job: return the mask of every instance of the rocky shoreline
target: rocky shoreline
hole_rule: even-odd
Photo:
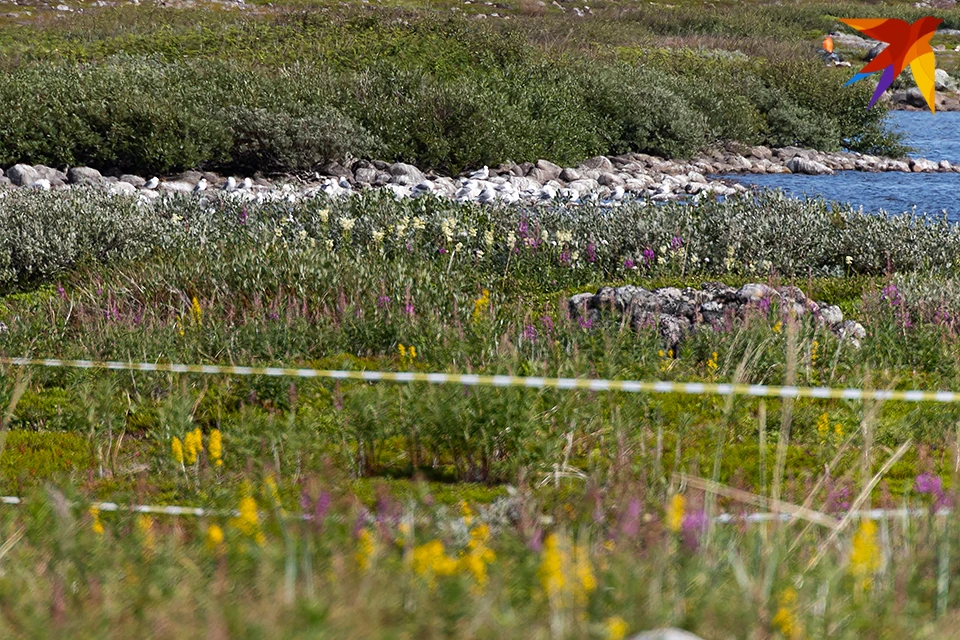
[[[104,174],[94,168],[76,167],[62,170],[40,165],[19,164],[0,171],[0,190],[18,188],[57,190],[85,186],[101,188],[112,194],[135,196],[146,202],[171,194],[201,194],[223,191],[241,198],[262,200],[275,199],[295,200],[319,195],[344,196],[372,189],[386,189],[398,198],[415,197],[431,194],[452,199],[485,203],[550,202],[615,204],[630,199],[670,200],[729,195],[749,190],[728,177],[738,174],[793,173],[828,175],[839,171],[960,172],[960,165],[912,158],[896,159],[845,152],[831,153],[793,147],[771,149],[763,146],[747,147],[731,143],[689,161],[675,161],[639,153],[589,158],[576,167],[562,167],[546,160],[518,164],[509,163],[454,177],[425,172],[409,164],[360,159],[346,164],[329,163],[309,177],[296,176],[241,178],[191,170],[169,178],[147,178],[115,171]]]

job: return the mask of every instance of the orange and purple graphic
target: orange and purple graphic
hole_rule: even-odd
[[[911,24],[899,19],[841,19],[842,22],[874,39],[888,43],[886,48],[846,83],[848,85],[879,71],[883,71],[876,90],[867,108],[872,107],[883,93],[909,64],[913,76],[917,86],[924,97],[931,111],[935,113],[935,64],[934,53],[929,43],[942,19],[932,17],[924,17]]]

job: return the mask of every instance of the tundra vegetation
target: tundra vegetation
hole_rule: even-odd
[[[0,628],[9,636],[184,637],[411,636],[620,638],[651,627],[677,625],[707,638],[943,638],[959,632],[958,528],[952,524],[960,456],[960,410],[954,404],[697,396],[16,367],[4,366],[0,378],[0,490],[24,501],[0,509]],[[65,192],[11,191],[0,196],[0,355],[56,358],[871,388],[960,390],[960,230],[945,222],[915,215],[873,216],[840,204],[761,193],[688,204],[637,202],[614,208],[487,207],[427,197],[401,202],[373,192],[346,199],[252,204],[217,195],[164,198],[145,208],[134,199],[81,187]],[[511,20],[446,17],[452,4],[363,6],[299,3],[243,11],[119,7],[3,19],[0,163],[88,164],[160,172],[199,167],[294,172],[349,155],[401,160],[444,171],[541,157],[574,163],[591,154],[636,150],[678,156],[724,141],[898,152],[880,109],[865,111],[868,88],[839,89],[847,76],[814,60],[811,48],[841,14],[915,17],[928,10],[902,5],[593,6],[584,20],[529,2],[505,9]],[[671,353],[654,328],[632,327],[616,314],[571,315],[568,298],[603,286],[700,287],[702,283],[794,285],[864,325],[859,346],[769,297],[718,330],[693,331]],[[202,506],[201,517],[127,511],[134,504]],[[876,521],[856,515],[869,508],[912,509],[911,514]],[[792,514],[788,521],[748,522],[739,516],[756,511]]]

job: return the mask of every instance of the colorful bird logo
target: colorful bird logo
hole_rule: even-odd
[[[872,107],[883,93],[909,64],[916,84],[926,101],[931,111],[935,113],[935,62],[934,53],[929,43],[942,19],[932,17],[924,17],[911,24],[899,19],[841,19],[842,22],[872,38],[890,44],[886,48],[846,83],[848,85],[881,70],[882,74],[876,90],[867,107]]]

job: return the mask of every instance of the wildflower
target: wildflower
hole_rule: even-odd
[[[176,462],[182,465],[184,464],[184,453],[183,446],[181,441],[178,437],[174,437],[172,441],[172,454]]]
[[[718,352],[712,352],[712,356],[707,362],[707,368],[712,372],[718,370],[718,362],[717,364],[718,356]]]
[[[857,531],[853,537],[850,558],[850,572],[860,583],[865,588],[869,588],[871,581],[871,577],[881,566],[881,554],[876,538],[876,523],[869,519],[863,519]]]
[[[278,228],[275,229],[275,237],[277,238],[281,238],[283,234],[282,229],[278,227]]]
[[[369,568],[371,559],[374,557],[376,550],[375,542],[372,533],[366,528],[362,528],[357,537],[357,550],[355,553],[355,558],[358,565],[362,571],[366,572]]]
[[[453,238],[456,227],[456,221],[453,217],[449,217],[441,220],[441,231],[445,238],[447,242],[451,242]]]
[[[327,250],[333,250],[334,246],[334,241],[332,240],[328,240],[325,242],[325,246]]]
[[[797,597],[797,592],[793,587],[788,587],[779,594],[778,603],[779,607],[772,620],[773,624],[779,628],[782,635],[789,640],[792,640],[804,637],[803,628],[797,617],[796,607]]]
[[[515,246],[516,242],[516,237],[514,233],[510,232],[507,237],[507,241],[508,247],[512,249]]]
[[[484,254],[484,252],[483,251],[478,249],[475,253],[476,257],[478,260],[483,258]]]
[[[92,529],[95,534],[100,535],[104,535],[104,528],[99,516],[100,512],[99,508],[95,506],[91,506],[89,510],[92,520]]]
[[[576,250],[571,252],[570,257],[571,262],[577,262],[577,261],[579,257],[579,251],[576,251]]]
[[[604,624],[606,632],[606,636],[607,640],[623,640],[626,636],[628,629],[628,625],[622,617],[618,616],[614,616],[606,619]]]
[[[652,263],[656,256],[652,248],[648,247],[643,250],[642,255],[644,262],[648,265]]]
[[[635,268],[635,264],[633,260],[629,258],[626,258],[624,262],[624,269],[631,270]]]
[[[544,243],[548,241],[549,235],[548,233],[545,229],[541,231],[540,238],[541,242],[545,242]]]
[[[241,498],[238,509],[239,515],[232,520],[232,524],[245,535],[253,539],[260,547],[265,544],[265,537],[260,528],[259,518],[256,501],[252,496],[247,495]]]
[[[206,545],[211,551],[218,552],[222,551],[222,546],[225,538],[223,530],[217,524],[211,524],[207,529],[205,541]]]
[[[184,439],[183,446],[185,464],[194,464],[197,460],[198,454],[203,451],[202,436],[201,430],[198,426],[194,431],[188,432]]]
[[[778,321],[773,325],[772,329],[774,333],[779,334],[781,333],[782,329],[782,321]]]
[[[474,308],[472,317],[475,322],[480,320],[483,316],[484,310],[490,303],[489,289],[483,289],[482,295],[474,301]]]
[[[538,334],[536,328],[532,325],[527,325],[522,333],[522,337],[527,340],[532,342],[537,340]]]
[[[849,256],[849,255],[845,257],[845,262],[847,266],[851,266],[853,262],[853,260],[852,256]]]
[[[153,518],[146,514],[140,514],[137,519],[137,527],[143,537],[143,541],[144,547],[148,554],[153,552],[155,547],[155,536],[153,530]]]
[[[202,309],[196,296],[192,297],[191,313],[195,323],[199,326],[202,326]]]
[[[542,587],[547,596],[552,599],[560,595],[567,585],[567,579],[564,572],[564,566],[566,562],[565,554],[559,545],[557,534],[550,533],[544,542],[544,549],[540,569],[540,578]]]
[[[818,349],[819,345],[818,341],[814,340],[811,346],[811,365],[815,365],[818,358]]]
[[[823,413],[818,419],[816,424],[816,428],[821,440],[821,444],[825,443],[830,427],[829,420],[827,413]]]
[[[473,519],[473,513],[469,505],[466,501],[461,501],[461,515],[463,518],[464,522],[468,527],[472,525]]]
[[[468,543],[466,553],[461,556],[460,561],[461,568],[475,579],[475,591],[480,592],[485,588],[488,580],[487,568],[495,559],[495,553],[486,544],[490,535],[488,525],[480,524],[472,529],[470,533],[471,537]]]
[[[458,252],[462,250],[463,246],[463,244],[459,242],[455,245],[454,250],[456,252]]]
[[[495,238],[494,237],[494,233],[491,229],[484,232],[484,244],[489,248],[493,246]]]
[[[700,510],[686,513],[682,519],[681,528],[684,544],[690,548],[695,550],[698,545],[700,536],[705,532],[709,524],[709,521],[705,511]]]
[[[175,326],[180,336],[185,336],[185,330],[184,332],[182,317],[178,316],[175,321]]]
[[[685,502],[685,498],[680,494],[675,494],[671,500],[666,516],[667,527],[674,532],[678,532],[681,530],[684,516]]]
[[[578,545],[574,547],[575,567],[575,572],[579,585],[575,595],[580,605],[586,605],[587,596],[596,589],[597,583],[589,557],[589,552],[586,546],[582,545]]]
[[[356,219],[345,216],[341,216],[338,221],[344,233],[350,232],[355,226]]]
[[[176,214],[174,214],[171,219],[172,223],[176,224],[182,221],[183,219],[184,218]]]
[[[454,575],[458,568],[458,561],[447,554],[441,541],[433,540],[415,548],[412,555],[412,563],[414,572],[418,575],[426,578],[432,589],[436,584],[436,578]],[[360,534],[366,533],[366,529]]]
[[[384,239],[386,233],[381,230],[376,230],[372,232],[372,238],[376,244],[381,244]]]
[[[409,356],[411,360],[412,360],[416,359],[417,355],[417,351],[415,346],[411,345],[409,348]]]
[[[222,456],[222,437],[221,432],[217,429],[213,429],[210,434],[208,444],[208,449],[210,458],[214,465],[219,467],[223,465]]]
[[[330,213],[329,209],[323,209],[318,212],[318,216],[323,224],[325,224],[328,222]]]
[[[478,233],[478,229],[474,226],[475,227],[470,227],[468,231],[468,235],[470,239],[476,238],[476,237]]]
[[[412,226],[414,230],[422,230],[426,227],[425,222],[421,217],[414,217],[412,222]]]
[[[406,359],[407,355],[407,351],[405,346],[402,343],[398,345],[398,349],[401,360]]]

